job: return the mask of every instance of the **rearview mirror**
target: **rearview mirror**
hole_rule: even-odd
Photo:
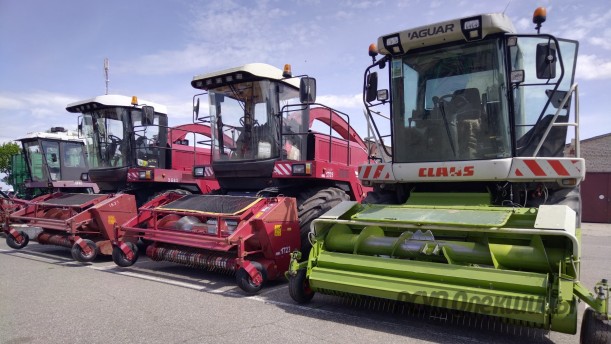
[[[541,43],[537,44],[536,55],[536,73],[538,79],[552,79],[556,77],[556,49],[554,43]]]
[[[377,99],[377,95],[378,79],[377,72],[373,72],[367,75],[367,76],[365,88],[366,96],[366,101],[369,103]]]
[[[300,81],[300,103],[314,103],[316,100],[316,79],[309,77],[303,77]]]

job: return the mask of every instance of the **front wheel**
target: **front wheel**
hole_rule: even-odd
[[[306,276],[306,269],[298,269],[296,276],[289,276],[289,293],[292,299],[296,302],[300,304],[304,304],[309,302],[314,296],[315,292],[310,288],[309,283]]]
[[[611,321],[605,320],[597,314],[592,308],[588,307],[585,311],[583,316],[581,328],[580,341],[581,344],[611,344]]]
[[[87,239],[83,239],[83,240],[90,250],[86,254],[78,243],[76,243],[72,246],[71,251],[72,256],[76,261],[81,262],[91,262],[96,258],[97,254],[97,245],[91,240]]]
[[[133,253],[132,257],[133,258],[129,259],[123,250],[118,246],[114,246],[112,253],[112,258],[115,264],[121,267],[128,267],[132,265],[137,261],[138,257],[138,249],[137,245],[131,242],[125,242],[125,243]]]
[[[245,292],[249,295],[254,295],[260,291],[262,287],[266,280],[266,275],[265,271],[260,263],[251,261],[250,263],[254,265],[259,272],[261,273],[262,277],[262,282],[257,285],[252,279],[246,270],[241,266],[236,273],[236,282],[239,287]]]
[[[18,231],[17,233],[19,234],[20,238],[16,238],[9,232],[6,237],[6,242],[8,246],[14,249],[20,249],[26,246],[29,242],[29,236],[23,231]]]
[[[315,193],[304,193],[298,197],[298,211],[300,230],[302,259],[307,259],[312,246],[308,237],[310,232],[310,225],[312,221],[325,213],[341,202],[350,200],[350,196],[344,191],[335,187],[329,187],[313,191]]]

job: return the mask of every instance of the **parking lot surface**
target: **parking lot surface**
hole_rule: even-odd
[[[289,296],[287,282],[268,283],[257,296],[245,296],[230,275],[221,275],[165,262],[155,262],[143,256],[131,268],[119,268],[108,258],[103,257],[90,264],[74,263],[67,248],[46,246],[32,242],[23,250],[12,250],[2,239],[0,243],[0,343],[12,344],[37,343],[307,343],[522,343],[530,342],[551,343],[578,343],[578,336],[529,330],[522,328],[499,328],[497,324],[475,320],[462,324],[439,314],[395,307],[377,303],[365,304],[330,296],[316,295],[309,305],[296,305]],[[584,224],[581,278],[590,288],[602,278],[611,278],[611,224]]]

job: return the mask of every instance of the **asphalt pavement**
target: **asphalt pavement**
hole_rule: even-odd
[[[269,283],[257,296],[246,296],[236,287],[234,277],[216,274],[165,262],[155,262],[143,257],[131,268],[119,268],[107,256],[88,264],[73,262],[68,249],[54,246],[45,246],[32,242],[23,250],[13,250],[0,240],[0,343],[13,344],[38,343],[344,343],[522,343],[530,342],[551,343],[577,343],[579,336],[504,327],[477,320],[464,324],[429,312],[425,314],[413,309],[398,309],[386,304],[365,304],[330,296],[316,295],[310,304],[303,306],[295,304],[289,296],[287,282]],[[604,277],[611,279],[611,224],[584,224],[581,280],[590,286]]]

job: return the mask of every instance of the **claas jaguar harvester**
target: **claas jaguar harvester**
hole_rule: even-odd
[[[121,266],[132,265],[137,258],[136,246],[126,238],[139,236],[150,243],[145,253],[154,260],[171,261],[205,269],[235,273],[237,285],[248,294],[257,293],[265,281],[284,277],[293,250],[309,250],[308,232],[311,221],[343,200],[361,201],[364,191],[357,177],[357,166],[367,161],[366,145],[352,128],[347,115],[315,103],[315,79],[306,77],[292,78],[288,64],[284,71],[266,64],[255,63],[194,77],[191,86],[208,92],[209,113],[199,114],[199,94],[194,97],[194,119],[212,127],[212,163],[195,167],[193,172],[199,179],[216,178],[221,188],[212,195],[188,195],[168,194],[153,200],[140,208],[138,217],[121,226],[126,233],[122,242],[118,244],[123,256],[114,262]]]
[[[172,190],[182,193],[204,193],[219,187],[214,180],[197,180],[192,175],[192,166],[210,162],[211,150],[205,146],[210,140],[210,128],[204,125],[186,124],[168,128],[168,114],[165,106],[120,95],[104,95],[69,104],[66,110],[79,114],[79,134],[86,140],[87,154],[94,167],[83,173],[81,179],[95,182],[100,188],[101,194],[58,192],[37,198],[21,209],[10,215],[10,222],[43,228],[37,239],[38,243],[69,247],[75,260],[85,262],[93,261],[98,254],[113,255],[112,240],[118,239],[115,227],[136,215],[138,206],[160,194]],[[20,248],[27,244],[27,235],[21,231],[18,244],[11,247]]]
[[[383,132],[375,107],[389,107],[392,139],[388,153],[392,161],[359,166],[359,178],[374,189],[362,203],[343,202],[312,223],[313,249],[302,263],[298,252],[294,253],[289,272],[289,291],[295,302],[309,302],[316,292],[405,302],[435,309],[447,309],[448,317],[468,315],[505,324],[533,327],[573,334],[577,333],[578,301],[587,305],[581,328],[582,343],[609,343],[609,286],[606,279],[596,284],[593,294],[578,280],[581,262],[579,186],[585,175],[585,162],[579,155],[577,84],[573,84],[578,42],[556,38],[548,34],[517,34],[508,17],[502,14],[484,14],[385,35],[369,50],[374,62],[365,72],[364,101],[374,131]],[[577,157],[563,157],[568,128],[575,136]],[[378,75],[374,69],[387,69],[389,89],[378,89]],[[532,18],[538,30],[545,19],[545,11],[540,7]],[[376,61],[377,52],[383,56]]]

